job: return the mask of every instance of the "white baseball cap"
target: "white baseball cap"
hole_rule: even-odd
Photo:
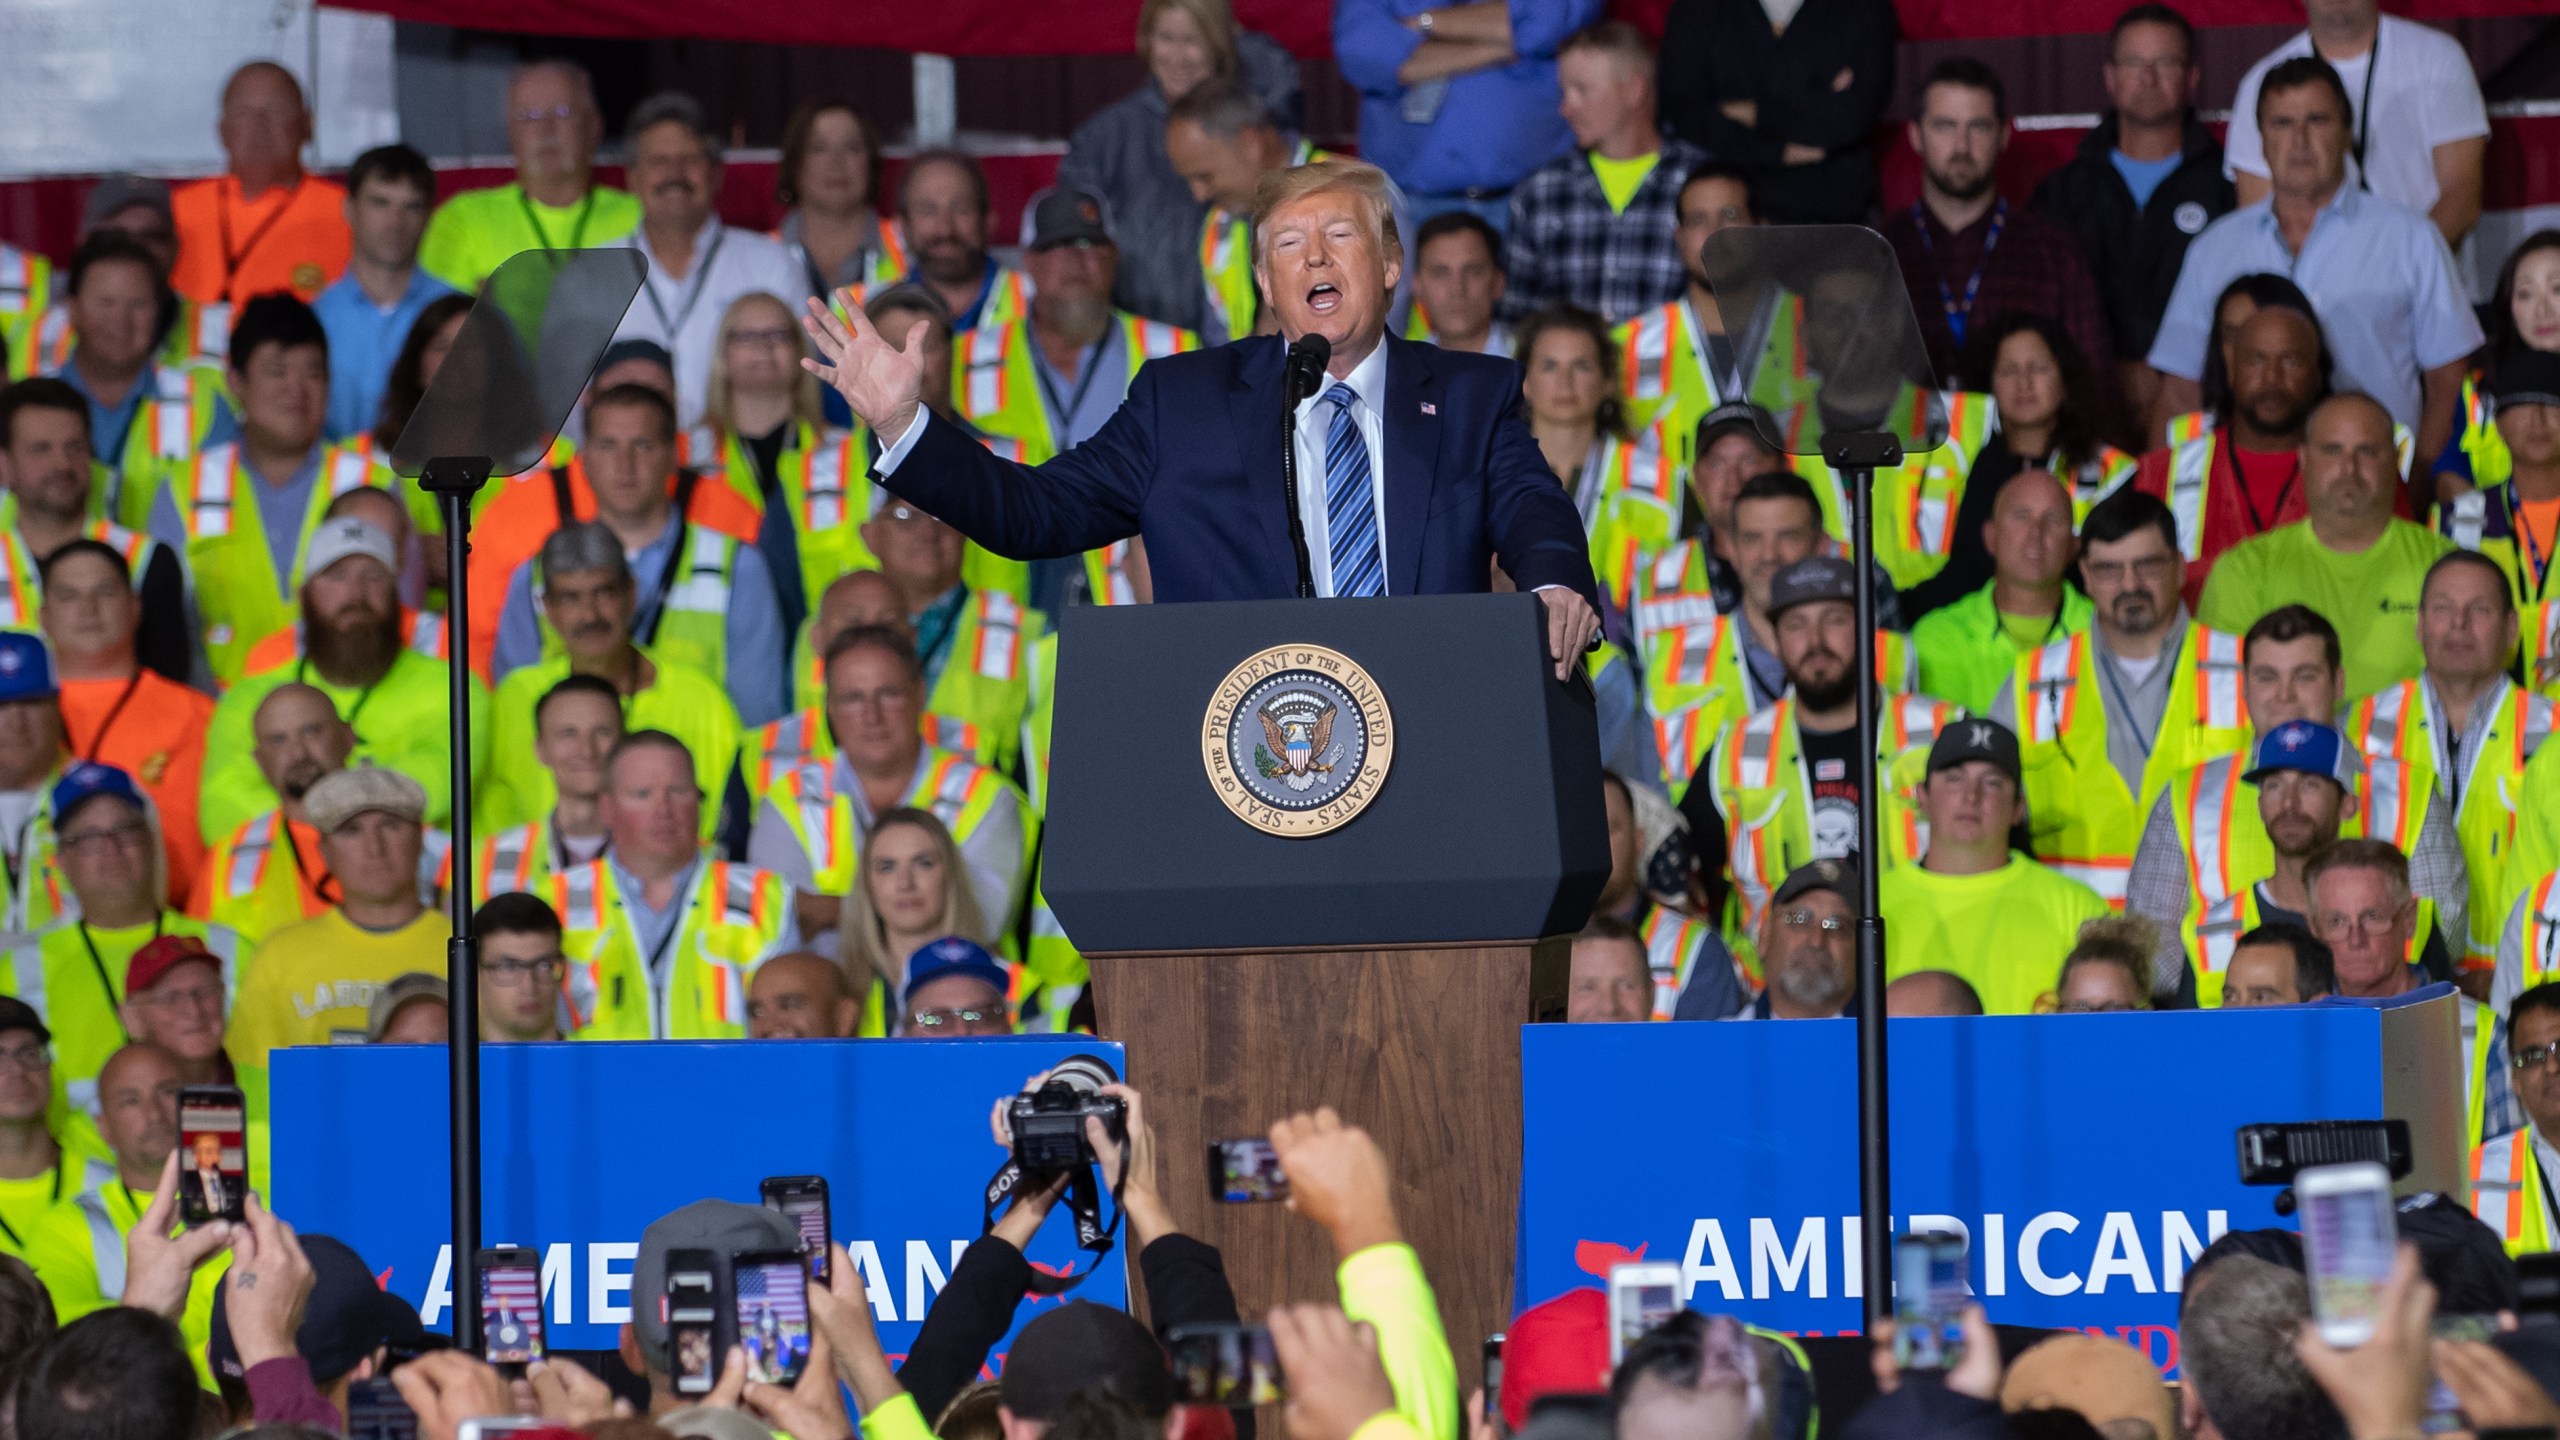
[[[355,556],[371,557],[396,577],[400,567],[392,540],[379,528],[351,516],[339,516],[322,521],[314,531],[307,548],[304,572],[306,576],[316,576],[343,559]]]

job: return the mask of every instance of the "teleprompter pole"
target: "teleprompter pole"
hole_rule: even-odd
[[[438,497],[446,533],[447,579],[446,645],[450,676],[449,704],[451,823],[448,954],[452,1253],[451,1268],[455,1341],[467,1353],[478,1353],[482,1343],[476,1264],[481,1232],[479,1064],[476,943],[472,935],[474,842],[471,813],[467,567],[471,501],[492,473],[493,461],[484,457],[432,459],[421,474],[420,485]]]
[[[1860,1257],[1865,1328],[1869,1334],[1891,1313],[1893,1240],[1890,1197],[1885,986],[1886,960],[1884,923],[1880,907],[1881,837],[1878,751],[1877,612],[1873,551],[1873,481],[1875,470],[1900,465],[1904,453],[1897,437],[1889,433],[1859,432],[1825,436],[1826,461],[1845,478],[1850,489],[1855,593],[1858,764],[1861,770],[1859,813],[1859,889],[1856,933],[1861,1244]]]

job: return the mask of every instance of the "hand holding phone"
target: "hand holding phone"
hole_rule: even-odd
[[[1629,1347],[1680,1310],[1681,1266],[1666,1262],[1639,1262],[1611,1266],[1608,1284],[1608,1308],[1611,1367],[1617,1367]]]
[[[668,1335],[668,1371],[675,1394],[688,1397],[708,1396],[716,1387],[729,1342],[734,1342],[734,1327],[724,1329],[715,1287],[715,1259],[708,1250],[680,1249],[668,1252],[664,1288],[658,1300]]]
[[[2384,1285],[2391,1279],[2399,1245],[2390,1176],[2382,1164],[2365,1161],[2308,1168],[2296,1174],[2294,1189],[2301,1219],[2307,1272],[2315,1317],[2321,1337],[2334,1348],[2349,1349],[2365,1345],[2381,1322]]]
[[[243,1219],[246,1193],[245,1105],[241,1090],[234,1085],[184,1086],[179,1096],[179,1190],[181,1219],[192,1227],[218,1220]]]
[[[749,1381],[787,1388],[797,1383],[807,1363],[810,1346],[810,1326],[807,1303],[809,1279],[804,1259],[795,1251],[752,1251],[733,1258],[733,1314],[737,1342],[746,1352]]]
[[[1283,1373],[1269,1328],[1238,1323],[1209,1323],[1174,1327],[1166,1337],[1180,1402],[1240,1409],[1277,1403],[1286,1398]]]
[[[1971,1298],[1967,1280],[1966,1241],[1958,1236],[1935,1232],[1902,1236],[1896,1243],[1894,1297],[1896,1365],[1902,1370],[1954,1370],[1964,1358],[1963,1317]]]
[[[484,1361],[511,1375],[521,1373],[523,1367],[546,1356],[541,1301],[540,1254],[528,1248],[508,1247],[478,1251],[477,1264]]]
[[[390,1378],[385,1376],[356,1380],[351,1383],[347,1394],[348,1440],[420,1440],[419,1419]]]
[[[760,1182],[762,1204],[790,1218],[797,1229],[809,1276],[824,1286],[830,1280],[828,1247],[831,1237],[831,1215],[827,1181],[820,1175],[768,1177]]]

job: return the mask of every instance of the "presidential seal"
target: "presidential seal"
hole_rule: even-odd
[[[1282,837],[1306,838],[1326,833],[1352,820],[1376,797],[1393,759],[1394,731],[1388,703],[1367,673],[1344,654],[1321,646],[1290,644],[1270,648],[1240,663],[1213,691],[1202,723],[1201,744],[1204,768],[1212,788],[1232,813],[1257,828]]]

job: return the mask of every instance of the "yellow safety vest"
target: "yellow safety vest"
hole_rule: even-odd
[[[2474,1146],[2469,1163],[2474,1216],[2499,1232],[2507,1252],[2512,1257],[2549,1251],[2550,1222],[2543,1177],[2534,1146],[2534,1133],[2530,1126]]]
[[[656,682],[623,699],[624,730],[659,729],[685,743],[705,799],[702,815],[706,839],[717,822],[720,800],[739,749],[741,726],[734,707],[715,676],[670,660],[659,650],[636,646],[655,669]],[[503,828],[547,817],[558,801],[553,776],[536,756],[534,712],[542,696],[571,672],[565,656],[518,668],[500,683],[491,707],[489,760],[478,793],[480,823]]]
[[[1666,424],[1660,423],[1637,431],[1631,439],[1612,439],[1604,446],[1595,446],[1582,475],[1570,484],[1578,505],[1590,505],[1586,522],[1592,566],[1603,591],[1622,611],[1632,606],[1636,584],[1649,559],[1671,542],[1677,530],[1683,506],[1682,468],[1674,460],[1675,444]]]
[[[293,835],[280,836],[281,811],[271,810],[242,824],[235,833],[210,847],[203,869],[211,899],[205,919],[237,934],[252,950],[276,930],[314,916],[326,907],[309,892],[324,867],[318,855],[316,833],[311,836],[307,857]]]
[[[656,631],[648,640],[649,653],[690,668],[726,686],[727,615],[732,607],[735,572],[742,541],[702,524],[686,525],[685,554],[658,605]],[[563,660],[567,651],[546,616],[541,616],[543,581],[538,563],[532,576],[532,598],[538,616],[545,660]]]
[[[2553,729],[2553,702],[2506,682],[2487,731],[2471,755],[2454,814],[2457,841],[2463,853],[2469,882],[2470,936],[2446,938],[2467,940],[2467,954],[2456,958],[2463,966],[2485,968],[2493,964],[2510,891],[2510,869],[2527,764]],[[2344,728],[2368,757],[2387,757],[2406,766],[2411,788],[2421,792],[2445,788],[2438,767],[2431,709],[2421,698],[2419,681],[2411,679],[2372,695],[2352,706]]]
[[[197,455],[228,402],[227,377],[217,364],[160,363],[138,382],[148,388],[114,454],[98,457],[107,467],[107,484],[93,487],[90,501],[93,517],[112,519],[134,530],[147,530],[153,502],[164,485],[183,485],[187,465]],[[181,496],[179,514],[183,522],[187,511]],[[109,444],[109,437],[98,437],[97,444]]]
[[[36,330],[51,292],[51,263],[48,258],[0,242],[0,350],[5,350],[7,367],[0,380],[19,380],[37,373]]]
[[[1639,927],[1639,936],[1646,949],[1652,984],[1650,1019],[1657,1021],[1672,1020],[1681,993],[1686,989],[1697,962],[1717,928],[1713,923],[1656,905]],[[1750,965],[1743,964],[1737,951],[1735,968],[1745,996],[1759,988],[1755,951]]]
[[[836,784],[837,759],[807,761],[765,793],[810,861],[815,894],[846,894],[853,882],[861,844],[853,797]],[[927,746],[921,752],[915,778],[899,804],[932,811],[951,833],[956,844],[965,845],[1000,797],[1014,788],[999,773],[956,754]],[[1010,917],[986,916],[991,927],[1001,929]],[[1026,847],[1034,827],[1025,824]]]
[[[2122,908],[2131,861],[2153,800],[2176,774],[2245,746],[2250,733],[2242,690],[2241,638],[2191,624],[2180,644],[2170,693],[2138,790],[2129,789],[2108,758],[2106,702],[2097,669],[2094,629],[2021,657],[2012,679],[2034,854]]]
[[[218,960],[227,996],[236,989],[237,965],[247,954],[232,931],[168,911],[149,924],[110,930],[62,919],[40,936],[27,937],[11,945],[4,989],[41,1013],[53,1037],[55,1091],[69,1105],[94,1117],[98,1113],[97,1077],[107,1059],[129,1039],[117,1010],[125,998],[125,974],[133,954],[161,934],[199,938]]]
[[[855,283],[836,287],[829,300],[840,320],[849,319],[848,310],[862,306],[870,290],[897,282],[911,269],[900,223],[893,218],[882,218],[877,225],[879,244],[865,251],[862,279]]]
[[[654,980],[606,860],[590,862],[550,877],[547,896],[564,923],[563,950],[570,963],[563,982],[571,1016],[572,1039],[735,1039],[746,1035],[748,985],[755,970],[781,946],[789,915],[789,890],[782,878],[745,865],[707,858],[699,862]]]
[[[1876,558],[1899,587],[1907,589],[1933,576],[1945,565],[1954,544],[1957,517],[1969,472],[1997,425],[1996,405],[1988,394],[1955,390],[1942,392],[1948,423],[1946,442],[1936,449],[1909,456],[1899,467],[1876,474]]]
[[[1203,216],[1199,241],[1199,257],[1208,321],[1201,334],[1206,344],[1221,344],[1253,335],[1259,315],[1259,292],[1253,269],[1253,248],[1248,217],[1233,215],[1212,205]],[[1297,142],[1288,169],[1334,157],[1303,139]],[[1413,307],[1418,318],[1420,308],[1418,300]],[[1407,338],[1428,338],[1408,333]]]
[[[1620,323],[1611,333],[1619,349],[1620,382],[1631,422],[1640,426],[1664,425],[1670,441],[1669,452],[1683,479],[1695,463],[1696,427],[1705,415],[1730,398],[1707,369],[1703,340],[1685,295]],[[1773,363],[1764,363],[1747,383],[1749,398],[1774,414],[1791,410],[1810,398],[1819,383],[1809,375],[1798,335],[1802,319],[1801,300],[1791,300],[1776,312],[1764,352]]]
[[[2494,423],[2495,404],[2484,383],[2484,376],[2476,370],[2465,375],[2460,392],[2460,414],[2462,427],[2457,444],[2470,461],[2472,483],[2478,491],[2510,483],[2513,472],[2513,454]]]
[[[812,604],[834,580],[851,570],[876,568],[877,561],[859,535],[859,526],[869,517],[877,490],[868,480],[870,435],[858,422],[850,431],[799,423],[777,459],[775,476],[792,525],[804,592]],[[767,503],[753,460],[737,437],[706,427],[697,430],[688,448],[692,454],[718,457],[719,470],[706,477],[723,482],[760,513]]]
[[[942,669],[928,695],[924,733],[929,744],[968,754],[985,765],[1008,771],[1013,767],[1029,697],[1028,652],[1049,632],[1046,616],[1008,593],[972,591],[963,602]],[[797,644],[795,701],[804,711],[819,715],[815,730],[790,715],[750,735],[745,752],[751,793],[760,794],[795,762],[788,755],[813,756],[819,747],[833,753],[823,722],[825,695],[822,658],[813,649],[814,617],[803,625]]]
[[[1045,898],[1045,855],[1034,871],[1024,963],[1017,968],[1016,1024],[1019,1031],[1069,1031],[1069,1015],[1090,980],[1089,965],[1067,935]],[[1033,810],[1044,811],[1054,717],[1057,635],[1051,632],[1040,635],[1031,648],[1029,701],[1022,727],[1023,769]]]
[[[151,1197],[132,1193],[110,1166],[92,1168],[97,1183],[58,1203],[40,1217],[28,1238],[27,1261],[51,1296],[59,1324],[65,1325],[121,1301],[127,1280],[125,1238],[138,1222]],[[214,1389],[206,1354],[215,1288],[228,1268],[232,1254],[225,1248],[198,1266],[191,1277],[179,1324],[182,1338],[205,1389]]]
[[[954,337],[953,398],[961,413],[985,432],[1021,441],[1020,463],[1041,465],[1061,451],[1053,430],[1037,377],[1029,313],[1000,328],[983,325]],[[1117,311],[1128,379],[1133,379],[1146,361],[1201,348],[1195,332]]]
[[[2461,548],[2478,552],[2495,563],[2507,577],[2518,614],[2519,642],[2524,672],[2538,693],[2560,699],[2560,681],[2544,685],[2537,680],[2541,668],[2560,652],[2560,596],[2549,591],[2553,556],[2531,553],[2517,518],[2519,503],[2512,478],[2489,484],[2440,504],[2435,515],[2438,532]]]
[[[548,815],[540,819],[500,830],[482,842],[474,862],[475,894],[485,899],[493,895],[512,892],[539,893],[550,877],[557,873],[557,850]]]
[[[212,447],[171,472],[170,485],[189,538],[187,558],[204,621],[206,652],[217,681],[227,686],[241,677],[249,650],[258,640],[295,622],[309,539],[334,497],[366,485],[389,489],[392,475],[373,455],[369,439],[358,437],[322,448],[318,474],[289,558],[270,555],[267,531],[249,487],[263,482],[248,472],[235,441]],[[125,522],[145,525],[147,516]]]
[[[2179,546],[2185,560],[2191,565],[2202,560],[2208,494],[2215,472],[2215,453],[2224,432],[2200,411],[2174,417],[2167,427],[2170,454],[2167,503],[2176,525]],[[2414,447],[2414,435],[2406,426],[2394,425],[2396,454],[2401,473],[2406,476]]]

